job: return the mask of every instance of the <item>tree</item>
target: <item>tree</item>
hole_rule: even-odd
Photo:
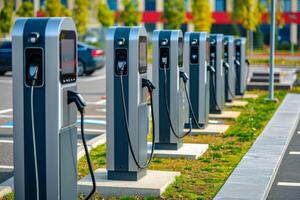
[[[249,46],[251,47],[253,46],[249,41],[250,37],[250,33],[256,31],[258,26],[261,24],[262,20],[262,5],[259,0],[234,0],[234,7],[233,18],[237,21],[241,23],[243,27],[247,30],[247,37]]]
[[[212,17],[211,8],[209,2],[209,0],[193,0],[192,3],[192,9],[193,23],[195,27],[195,31],[197,31],[210,32],[213,21]]]
[[[123,0],[124,10],[120,12],[120,13],[118,21],[122,23],[126,26],[135,26],[139,24],[141,20],[141,12],[139,12],[138,7],[138,1],[134,0]]]
[[[19,17],[33,17],[34,15],[34,6],[32,2],[30,1],[25,1],[25,3],[24,1],[18,9],[16,13]]]
[[[282,28],[284,26],[285,22],[285,20],[282,14],[283,12],[283,1],[278,1],[276,4],[276,17],[275,15],[276,26],[279,26],[277,27]],[[271,0],[267,0],[265,5],[264,6],[264,13],[265,13],[269,14],[268,17],[268,22],[270,23],[270,12],[271,4]]]
[[[115,15],[114,11],[110,10],[108,6],[104,1],[105,0],[100,0],[98,7],[98,13],[97,15],[99,23],[104,27],[109,27],[113,25],[114,25],[115,21]]]
[[[13,2],[10,0],[4,0],[4,5],[1,11],[0,12],[0,33],[4,34],[4,35],[10,32],[12,26],[13,10]]]
[[[168,29],[179,29],[184,22],[185,20],[186,15],[185,8],[184,0],[165,0],[164,3],[164,12],[162,16],[163,21],[166,21],[166,25]]]
[[[75,3],[73,11],[73,18],[77,27],[77,32],[78,30],[79,35],[83,36],[86,32],[87,31],[88,19],[88,11],[89,1],[85,0],[75,0]]]
[[[46,0],[45,3],[45,11],[47,16],[50,17],[56,17],[67,16],[71,16],[71,12],[63,5],[61,4],[61,0]]]

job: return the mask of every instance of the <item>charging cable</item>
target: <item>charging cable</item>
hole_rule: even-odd
[[[31,65],[30,67],[29,65],[28,78],[31,82],[31,87],[30,85],[31,93],[30,105],[31,109],[31,117],[32,135],[33,146],[34,156],[34,163],[35,173],[36,191],[36,196],[37,200],[39,200],[39,181],[38,164],[37,160],[36,141],[35,125],[34,112],[34,105],[33,107],[34,101],[34,87],[35,87],[38,74],[38,66],[36,65]]]
[[[139,162],[134,152],[129,132],[129,126],[127,112],[125,100],[124,88],[123,77],[124,69],[125,71],[126,62],[119,62],[118,65],[118,71],[120,74],[120,79],[121,93],[121,97],[123,108],[123,115],[125,120],[126,132],[128,142],[130,151],[132,156],[135,163],[139,169],[147,169],[150,164],[152,160],[154,155],[155,143],[155,121],[154,117],[153,100],[153,96],[152,94],[155,87],[150,80],[146,79],[142,79],[142,87],[147,87],[148,90],[150,95],[151,105],[152,126],[152,145],[151,150],[150,157],[146,163],[142,165]]]
[[[162,68],[164,68],[164,100],[165,100],[164,102],[167,113],[167,117],[168,119],[169,125],[173,134],[177,139],[181,139],[188,135],[192,132],[192,120],[193,119],[189,118],[189,130],[181,136],[179,134],[178,135],[174,129],[173,125],[171,120],[170,113],[168,105],[167,94],[166,90],[167,88],[167,73],[166,69],[167,69],[166,65]]]
[[[198,122],[196,116],[194,112],[190,98],[190,97],[187,90],[187,84],[188,78],[187,74],[181,71],[180,74],[180,76],[183,80],[185,92],[186,97],[188,101],[190,111],[192,115],[193,120],[197,127],[199,129],[203,128]]]
[[[223,62],[223,67],[225,68],[227,75],[227,80],[224,81],[228,82],[226,84],[227,87],[226,88],[229,92],[232,97],[234,97],[234,93],[232,91],[230,87],[229,80],[229,71],[233,70],[231,69],[229,63],[227,62]],[[236,79],[236,78],[234,74],[233,74],[235,81]]]
[[[88,149],[85,138],[84,129],[84,115],[86,103],[82,96],[78,93],[73,91],[68,91],[68,104],[73,103],[75,103],[77,108],[81,115],[81,135],[85,152],[86,157],[88,166],[92,181],[93,187],[91,191],[87,197],[84,199],[86,200],[90,199],[95,192],[96,190],[96,183],[92,165],[89,154]]]
[[[213,66],[210,65],[210,69],[209,67],[212,77],[211,75],[212,79],[210,80],[211,82],[211,84],[213,88],[213,93],[212,91],[213,98],[215,102],[215,104],[218,110],[221,110],[219,105],[218,104],[217,98],[216,95],[216,84],[215,86],[216,82],[216,71],[213,67]]]

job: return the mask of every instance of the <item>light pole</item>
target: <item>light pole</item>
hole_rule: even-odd
[[[33,0],[34,10],[34,15],[36,18],[37,15],[38,7],[37,3],[38,5],[38,0]]]
[[[272,101],[275,100],[274,97],[274,67],[275,47],[275,0],[271,0],[271,16],[270,33],[270,58],[269,75],[269,94],[268,99]]]

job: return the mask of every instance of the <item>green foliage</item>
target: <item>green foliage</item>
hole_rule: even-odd
[[[169,29],[179,29],[184,22],[185,20],[185,16],[186,16],[184,0],[165,0],[164,3],[164,12],[162,16],[162,18],[166,23],[166,28]]]
[[[115,15],[114,11],[110,10],[107,4],[107,3],[104,2],[104,0],[100,0],[98,7],[98,13],[97,15],[99,23],[104,27],[109,27],[113,25],[114,25],[115,21]]]
[[[122,23],[126,26],[135,26],[139,24],[141,20],[142,17],[141,12],[138,11],[138,1],[134,0],[123,0],[124,10],[120,12],[120,15],[118,21]]]
[[[209,2],[209,0],[193,0],[192,3],[192,9],[193,23],[195,27],[195,31],[197,31],[210,32],[213,21],[212,17],[211,8]]]
[[[46,0],[45,3],[45,11],[47,16],[49,17],[53,17],[70,16],[71,14],[71,12],[63,5],[62,5],[60,0]]]
[[[233,17],[236,21],[241,22],[241,23],[245,29],[247,29],[249,31],[256,31],[257,27],[261,24],[262,14],[262,6],[259,0],[234,0],[234,8]]]
[[[263,49],[264,47],[264,40],[263,35],[260,29],[256,29],[258,30],[254,33],[254,49]]]
[[[73,18],[76,24],[79,35],[81,35],[81,36],[85,34],[87,30],[88,20],[88,11],[89,1],[85,0],[75,0],[75,3],[73,11]]]
[[[33,17],[34,15],[34,6],[32,2],[30,1],[25,1],[25,3],[24,1],[18,9],[16,13],[19,17]]]
[[[0,12],[0,33],[5,34],[9,33],[11,29],[12,25],[13,11],[13,2],[10,0],[4,0],[4,5],[1,11]]]
[[[284,26],[285,22],[285,20],[282,14],[283,12],[284,5],[282,4],[285,2],[281,1],[276,1],[275,7],[276,11],[275,22],[276,20],[276,25],[280,28],[282,28]],[[271,0],[267,0],[265,4],[263,6],[262,4],[263,12],[268,14],[268,21],[270,24],[270,12],[271,4]]]

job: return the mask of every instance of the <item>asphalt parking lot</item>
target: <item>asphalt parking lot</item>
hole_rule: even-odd
[[[281,163],[270,191],[267,200],[278,200],[285,199],[294,200],[292,199],[298,200],[300,197],[300,170],[299,166],[300,160],[300,123],[299,123],[296,131],[291,139],[291,140]]]
[[[80,77],[78,83],[78,91],[82,94],[88,105],[87,106],[85,116],[85,127],[86,139],[89,140],[104,133],[106,129],[106,101],[105,90],[106,86],[105,77],[105,67],[104,69],[99,70],[92,75],[87,77]],[[7,74],[4,76],[0,76],[0,145],[0,184],[12,176],[13,176],[13,129],[12,90],[12,74]],[[80,134],[78,131],[78,146],[82,145],[81,140]],[[80,116],[78,114],[78,120],[80,120]]]

